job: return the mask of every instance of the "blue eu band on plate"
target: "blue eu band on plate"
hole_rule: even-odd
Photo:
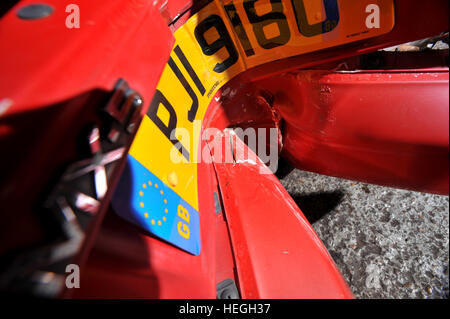
[[[192,254],[197,255],[200,253],[200,241],[199,218],[198,212],[153,174],[130,155],[128,155],[127,164],[122,175],[119,185],[116,191],[121,196],[114,196],[111,204],[118,215],[154,235]]]

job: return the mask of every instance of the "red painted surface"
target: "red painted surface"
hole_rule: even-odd
[[[352,298],[352,294],[327,251],[298,207],[279,181],[259,159],[254,162],[238,161],[225,164],[215,153],[217,142],[223,143],[225,149],[232,148],[234,153],[239,155],[239,149],[254,153],[234,134],[233,145],[230,145],[230,136],[227,131],[223,137],[215,140],[211,145],[216,169],[233,246],[241,294],[243,298]]]
[[[354,73],[331,73],[327,71],[300,71],[273,77],[257,84],[271,91],[274,97],[274,106],[279,112],[285,123],[283,134],[284,154],[299,168],[324,174],[358,180],[372,183],[433,193],[449,194],[449,135],[449,77],[448,68],[437,69],[386,71],[362,71]]]
[[[67,3],[55,0],[44,1],[54,8],[54,13],[47,18],[36,20],[20,20],[16,14],[18,9],[36,1],[22,0],[1,18],[0,25],[0,99],[10,99],[11,105],[6,110],[2,110],[0,121],[0,147],[2,154],[0,161],[1,173],[0,202],[2,222],[0,226],[0,255],[42,245],[52,238],[51,234],[42,222],[40,214],[36,212],[48,189],[63,167],[79,155],[78,142],[79,134],[86,125],[93,122],[93,110],[107,101],[105,99],[112,90],[117,80],[122,77],[143,96],[146,110],[174,42],[173,36],[159,12],[149,1],[95,1],[83,0],[77,1],[82,16],[80,29],[69,29],[65,27]],[[83,254],[87,254],[90,242],[95,239],[95,231],[105,213],[101,211],[88,231],[86,244],[83,248]]]
[[[16,15],[17,10],[26,5],[37,1],[22,0],[2,18],[0,32],[1,43],[0,58],[0,70],[9,76],[0,78],[0,92],[2,97],[8,97],[14,101],[14,105],[4,116],[40,108],[96,88],[110,91],[119,77],[125,78],[149,102],[171,49],[174,39],[158,10],[151,2],[146,0],[128,1],[95,1],[83,0],[77,1],[82,16],[80,29],[69,29],[64,26],[68,14],[65,10],[67,4],[56,0],[44,1],[54,8],[54,13],[45,19],[33,20],[21,20]]]

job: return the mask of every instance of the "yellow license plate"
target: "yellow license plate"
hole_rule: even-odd
[[[215,0],[190,18],[186,23],[175,32],[175,44],[168,62],[165,67],[147,114],[144,118],[128,155],[133,158],[197,212],[198,206],[197,164],[200,159],[199,148],[201,123],[207,108],[216,92],[233,77],[250,68],[273,61],[382,35],[391,31],[394,25],[394,4],[392,0]],[[135,214],[143,214],[153,210],[156,216],[163,216],[164,212],[155,211],[163,208],[155,207]],[[169,183],[169,176],[176,177],[177,184]],[[199,238],[198,234],[194,234],[193,238]]]

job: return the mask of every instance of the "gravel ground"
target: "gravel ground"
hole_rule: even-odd
[[[280,180],[300,207],[325,245],[357,298],[449,298],[449,197],[426,194],[366,184],[297,170],[294,170]]]

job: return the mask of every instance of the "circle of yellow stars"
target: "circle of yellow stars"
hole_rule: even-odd
[[[151,224],[153,225],[157,224],[158,226],[162,226],[162,222],[166,222],[167,220],[166,216],[162,216],[162,221],[159,219],[156,220],[152,218],[151,220]],[[142,189],[147,189],[147,187],[155,187],[155,189],[159,189],[159,185],[155,182],[154,184],[150,181],[149,180],[147,184],[142,184]],[[139,204],[141,208],[145,208],[144,202],[141,200]],[[139,196],[142,197],[144,196],[144,192],[145,191],[141,190],[139,192]],[[148,212],[144,212],[144,216],[146,219],[150,217]],[[158,191],[161,195],[165,195],[162,189]],[[168,209],[166,208],[165,207],[164,212],[166,214],[168,213]],[[167,199],[163,199],[164,204],[167,204]]]

